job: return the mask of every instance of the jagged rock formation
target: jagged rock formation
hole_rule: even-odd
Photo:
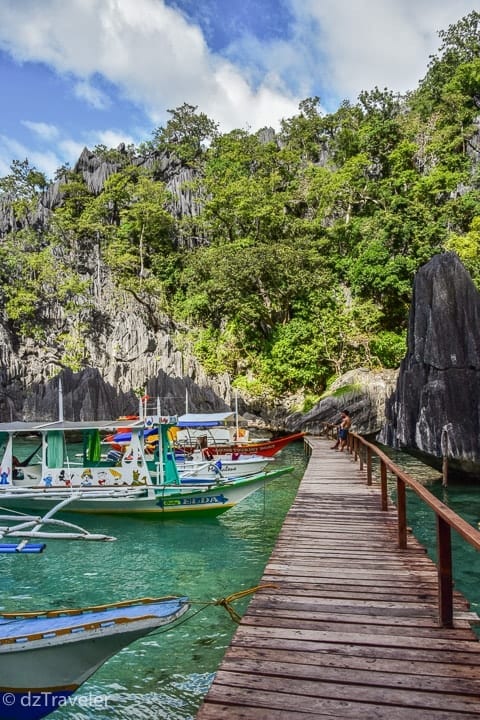
[[[38,382],[29,387],[22,411],[22,420],[55,420],[59,418],[60,407],[59,392],[60,378],[62,383],[63,415],[66,420],[109,419],[139,412],[139,394],[130,389],[124,390],[106,380],[97,369],[88,368],[78,374],[66,369],[48,382]],[[159,409],[162,414],[182,414],[185,410],[187,392],[189,410],[226,410],[230,409],[210,387],[201,388],[189,378],[170,377],[163,370],[159,370],[157,375],[146,383],[147,393],[151,399],[149,407],[156,407],[156,400],[159,399]]]
[[[480,474],[480,334],[480,295],[463,265],[454,253],[447,253],[436,256],[420,269],[416,275],[409,323],[407,354],[400,367],[397,387],[386,407],[386,422],[378,439],[385,444],[417,454],[435,467],[439,467],[444,455],[449,457],[449,470]]]
[[[232,395],[228,375],[208,377],[193,357],[175,347],[174,328],[166,324],[155,332],[144,320],[141,307],[116,295],[115,300],[107,294],[102,300],[102,316],[109,319],[94,337],[86,339],[90,367],[77,374],[63,368],[52,350],[31,340],[16,348],[4,325],[0,324],[0,421],[25,420],[52,420],[58,418],[58,379],[62,378],[65,420],[107,419],[138,410],[138,396],[144,393],[160,398],[162,412],[184,413],[187,390],[190,411],[203,410],[222,411],[232,407]],[[245,405],[240,402],[239,411],[245,410]]]
[[[92,281],[91,293],[95,316],[90,336],[85,339],[87,369],[75,374],[62,366],[56,347],[54,331],[45,344],[29,340],[22,342],[10,333],[8,323],[0,316],[0,421],[25,420],[52,420],[58,418],[58,382],[62,377],[65,420],[106,419],[138,410],[138,396],[145,392],[161,399],[162,411],[172,413],[184,413],[187,390],[190,411],[220,411],[232,408],[234,403],[228,375],[208,376],[186,347],[177,348],[175,328],[168,318],[153,317],[143,305],[111,285],[107,273],[98,273],[95,257],[87,252],[84,259],[85,273]],[[152,169],[154,178],[165,183],[172,197],[170,210],[175,217],[195,217],[199,211],[189,186],[195,172],[170,153],[153,151],[140,157],[122,145],[108,158],[84,148],[73,170],[83,178],[90,192],[100,194],[108,178],[128,163]],[[41,231],[47,227],[52,213],[63,201],[62,186],[65,181],[60,178],[47,186],[38,196],[38,202],[22,222]],[[20,227],[12,211],[11,199],[3,194],[0,198],[0,237]],[[242,413],[249,412],[253,418],[259,414],[259,406],[249,405],[239,397],[238,409]],[[63,308],[51,306],[49,319],[56,318],[58,327],[62,326]],[[177,237],[178,245],[195,243],[202,239]],[[272,131],[266,131],[265,141],[271,140]]]
[[[149,155],[132,157],[128,160],[134,165],[154,170],[154,177],[165,184],[172,196],[172,204],[170,210],[174,216],[179,217],[197,216],[199,209],[188,185],[194,178],[195,174],[193,169],[184,165],[173,155],[166,152],[158,152],[152,151]],[[73,170],[82,176],[89,190],[94,194],[99,194],[102,190],[106,180],[121,167],[118,163],[104,161],[88,148],[84,148]],[[122,144],[117,150],[120,154],[127,154]]]
[[[304,431],[316,434],[321,433],[325,423],[335,423],[339,421],[341,410],[348,409],[352,418],[352,429],[363,435],[373,435],[379,432],[385,421],[385,402],[394,390],[398,372],[385,370],[381,372],[373,372],[363,368],[347,372],[332,384],[328,396],[322,399],[312,410],[305,414],[296,413],[288,417],[286,423],[287,428],[294,432]]]
[[[56,419],[58,415],[58,378],[62,377],[64,392],[64,414],[66,419],[105,419],[136,411],[138,405],[138,395],[144,392],[161,399],[162,410],[171,413],[184,413],[187,390],[190,410],[224,410],[231,406],[231,392],[228,376],[208,377],[187,349],[180,351],[175,346],[175,330],[168,318],[152,318],[145,315],[145,307],[112,286],[104,274],[100,280],[93,267],[88,269],[89,258],[85,258],[86,271],[92,277],[92,296],[96,314],[95,335],[86,339],[87,369],[75,374],[63,368],[54,348],[54,337],[49,348],[30,339],[22,343],[9,333],[8,325],[0,316],[0,422],[21,419]],[[192,180],[193,171],[167,152],[152,152],[148,155],[130,157],[124,146],[117,148],[118,162],[105,160],[85,147],[73,169],[81,176],[92,194],[100,193],[107,178],[122,167],[122,160],[153,169],[156,179],[165,183],[172,196],[171,212],[177,216],[194,216],[199,212],[186,182]],[[36,207],[24,221],[40,230],[48,226],[51,212],[62,203],[62,182],[61,178],[46,187],[39,195]],[[0,197],[0,237],[10,232],[16,222],[8,196]],[[59,306],[51,309],[61,325],[63,310]],[[241,402],[239,410],[245,410]]]
[[[154,170],[155,179],[164,183],[171,194],[172,200],[170,210],[175,217],[197,216],[199,209],[189,185],[196,173],[192,168],[182,165],[179,159],[170,153],[153,151],[149,154],[130,156],[122,143],[117,149],[120,160],[124,155],[126,163]],[[85,147],[72,170],[83,178],[89,191],[96,196],[101,192],[107,179],[122,168],[125,163],[107,160]],[[27,216],[25,223],[32,227],[43,228],[47,226],[52,211],[63,202],[62,186],[65,181],[62,177],[48,184],[38,196],[38,201],[34,209]],[[0,237],[15,229],[22,227],[15,219],[9,194],[0,196]]]

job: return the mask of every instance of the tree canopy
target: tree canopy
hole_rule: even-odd
[[[166,126],[155,129],[151,140],[124,153],[98,195],[90,192],[83,177],[64,167],[60,175],[62,200],[45,226],[35,220],[35,204],[47,181],[27,162],[14,161],[11,174],[0,180],[0,199],[9,196],[15,221],[4,235],[0,250],[9,285],[0,297],[0,303],[13,331],[20,335],[48,327],[48,303],[64,304],[64,330],[56,335],[66,364],[88,362],[79,339],[96,322],[91,289],[108,278],[114,287],[131,296],[145,310],[147,322],[156,330],[162,313],[169,316],[209,373],[229,372],[236,385],[257,393],[323,393],[331,378],[359,364],[372,368],[396,367],[403,356],[414,272],[439,251],[455,250],[478,283],[480,279],[480,202],[478,165],[480,148],[480,13],[473,12],[440,34],[441,44],[418,88],[402,97],[379,87],[361,92],[356,103],[344,102],[333,114],[321,114],[318,97],[303,99],[295,116],[282,120],[280,132],[238,129],[222,134],[216,122],[188,103],[170,111]],[[184,183],[172,189],[158,171],[160,157],[174,159]],[[116,163],[116,153],[98,146],[96,156]],[[178,195],[189,198],[190,213],[179,212]],[[156,157],[149,166],[138,159]]]

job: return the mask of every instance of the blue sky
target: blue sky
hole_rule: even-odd
[[[236,127],[254,130],[268,125],[277,128],[281,119],[296,114],[300,100],[318,94],[325,112],[333,112],[344,98],[355,101],[361,91],[378,87],[400,92],[415,88],[426,71],[430,55],[439,49],[438,33],[476,8],[472,0],[247,0],[33,0],[0,0],[0,86],[2,93],[0,120],[0,176],[7,175],[13,159],[27,159],[50,178],[64,162],[73,166],[84,146],[92,148],[99,143],[114,148],[121,142],[138,144],[151,138],[154,129],[168,122],[168,110],[188,102],[218,122],[223,132]]]

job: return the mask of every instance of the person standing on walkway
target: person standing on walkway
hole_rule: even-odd
[[[339,430],[339,451],[342,452],[347,444],[348,433],[351,426],[352,422],[349,411],[347,410],[342,412],[342,419]]]
[[[351,418],[348,410],[341,413],[341,420],[338,424],[337,439],[335,443],[330,449],[338,449],[343,450],[346,445],[348,434],[348,430],[351,425]]]

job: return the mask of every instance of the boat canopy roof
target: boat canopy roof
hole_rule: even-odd
[[[179,416],[177,422],[177,427],[213,427],[218,426],[230,419],[234,418],[235,414],[236,413],[230,412],[212,413],[189,413]]]
[[[7,423],[0,423],[0,433],[35,433],[44,432],[52,430],[65,431],[106,430],[115,430],[119,428],[124,427],[128,424],[129,428],[142,428],[145,424],[145,420],[127,420],[124,419],[95,421],[63,421],[41,422],[37,421],[33,422],[29,422],[19,421]]]

